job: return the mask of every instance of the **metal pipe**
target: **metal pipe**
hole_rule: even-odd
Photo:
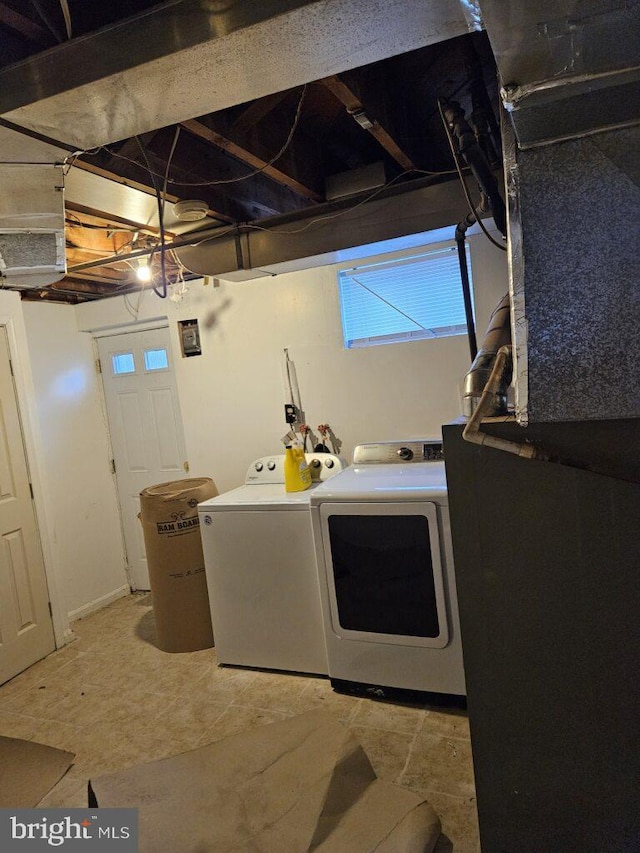
[[[460,154],[470,168],[482,192],[487,196],[496,226],[503,236],[506,236],[506,207],[498,188],[498,184],[491,168],[459,103],[452,101],[444,104],[444,114],[450,130],[456,137]]]
[[[346,216],[350,208],[362,203],[361,197],[367,193],[362,193],[349,198],[318,205],[301,215],[300,211],[277,215],[257,221],[232,225],[216,226],[192,232],[167,244],[165,249],[183,248],[225,236],[235,231],[238,235],[243,234],[249,235],[256,230],[262,231],[277,230],[277,226],[292,223],[304,223],[311,218],[321,221],[326,214],[339,213],[344,210]],[[377,201],[440,185],[447,183],[441,176],[427,176],[423,178],[415,178],[405,183],[398,183],[375,191],[375,200]],[[150,248],[127,253],[126,256],[116,254],[99,259],[78,264],[68,268],[67,272],[77,272],[99,266],[107,266],[137,257],[149,256],[154,250]]]
[[[455,235],[460,269],[468,339],[471,361],[473,362],[477,354],[477,344],[470,288],[470,284],[466,253],[466,234],[467,228],[477,220],[474,214],[469,214],[456,227]]]
[[[67,268],[67,273],[78,272],[89,268],[108,266],[118,263],[125,262],[133,258],[147,257],[159,251],[160,246],[156,245],[155,246],[143,249],[131,251],[124,254],[116,254],[99,259],[78,264]],[[192,245],[205,239],[212,239],[219,236],[221,237],[233,230],[235,226],[233,228],[225,227],[220,227],[209,229],[203,229],[202,231],[193,233],[189,238],[175,240],[165,246],[166,250]]]
[[[542,460],[548,460],[548,456],[545,451],[525,442],[516,442],[490,435],[480,431],[480,425],[484,416],[491,410],[495,396],[499,391],[503,381],[505,371],[511,366],[511,345],[504,345],[498,350],[491,374],[486,384],[478,406],[465,427],[462,436],[465,441],[491,447],[526,458]]]

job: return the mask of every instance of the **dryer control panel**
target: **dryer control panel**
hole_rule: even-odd
[[[400,463],[442,461],[444,458],[442,441],[434,439],[412,439],[404,441],[388,441],[376,443],[369,443],[356,446],[354,453],[354,465]]]

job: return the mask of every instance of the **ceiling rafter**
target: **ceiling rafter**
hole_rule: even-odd
[[[366,110],[357,94],[336,74],[320,81],[346,108],[348,113],[367,131],[372,135],[387,152],[405,171],[415,170],[415,165],[411,159],[386,129]]]
[[[45,45],[51,43],[51,37],[50,33],[39,25],[38,23],[16,11],[8,6],[4,2],[0,2],[0,23],[5,25],[9,28],[14,30],[26,39],[39,45]]]
[[[94,209],[90,210],[69,200],[65,200],[66,226],[80,226],[91,229],[97,228],[105,232],[112,231],[128,231],[132,233],[137,232],[154,237],[159,236],[159,229],[151,225],[141,225],[128,219],[119,217],[111,213],[103,214]],[[167,232],[168,235],[173,236],[171,232]]]
[[[78,159],[74,163],[74,167],[79,168],[129,187],[137,189],[155,197],[156,193],[155,188],[131,179],[122,177],[113,172]],[[234,221],[231,217],[210,207],[209,212],[212,217],[227,223],[233,223]],[[179,200],[179,196],[169,193],[165,193],[164,196],[167,201],[174,203]],[[147,227],[141,224],[141,228]]]
[[[72,274],[68,274],[58,283],[61,285],[73,282],[74,288],[82,292],[92,292],[96,287],[103,293],[111,292],[116,288],[124,288],[129,286],[133,287],[136,283],[130,274],[114,271],[112,273],[110,268],[100,268],[97,270],[85,272],[80,275]],[[49,285],[53,287],[56,285]]]
[[[263,119],[268,115],[284,100],[291,95],[291,90],[284,90],[258,99],[252,102],[234,121],[232,125],[232,130],[240,136],[242,136],[254,128]]]
[[[283,172],[260,157],[249,151],[244,147],[197,120],[193,119],[181,123],[182,127],[194,135],[233,156],[255,169],[260,169],[262,173],[281,185],[290,189],[299,195],[314,201],[319,202],[323,200],[319,194],[290,175]]]

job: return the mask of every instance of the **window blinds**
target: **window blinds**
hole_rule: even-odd
[[[466,322],[459,266],[455,246],[407,258],[366,265],[342,271],[338,274],[345,346],[351,348],[421,338],[441,337],[466,333]]]

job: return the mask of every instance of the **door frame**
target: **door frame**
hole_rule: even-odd
[[[17,406],[30,481],[32,485],[35,522],[43,559],[56,648],[59,649],[74,639],[57,581],[57,569],[47,519],[47,488],[44,464],[39,461],[45,459],[38,424],[35,389],[31,372],[28,343],[24,326],[16,322],[16,318],[0,312],[0,325],[5,328],[12,367]]]
[[[138,323],[126,324],[98,329],[91,331],[94,360],[97,366],[100,359],[98,345],[98,339],[109,337],[122,336],[129,334],[160,329],[166,329],[169,336],[175,366],[176,360],[176,354],[173,339],[171,333],[171,324],[168,316]],[[117,472],[112,470],[112,480],[114,488],[117,506],[123,553],[125,557],[125,574],[130,587],[134,589],[129,568],[129,557],[127,551],[122,510],[117,483]],[[103,364],[101,368],[99,385],[101,406],[104,420],[109,454],[111,459],[114,459],[111,431],[108,415],[104,383],[102,376]],[[179,395],[179,387],[176,380],[177,389]]]

